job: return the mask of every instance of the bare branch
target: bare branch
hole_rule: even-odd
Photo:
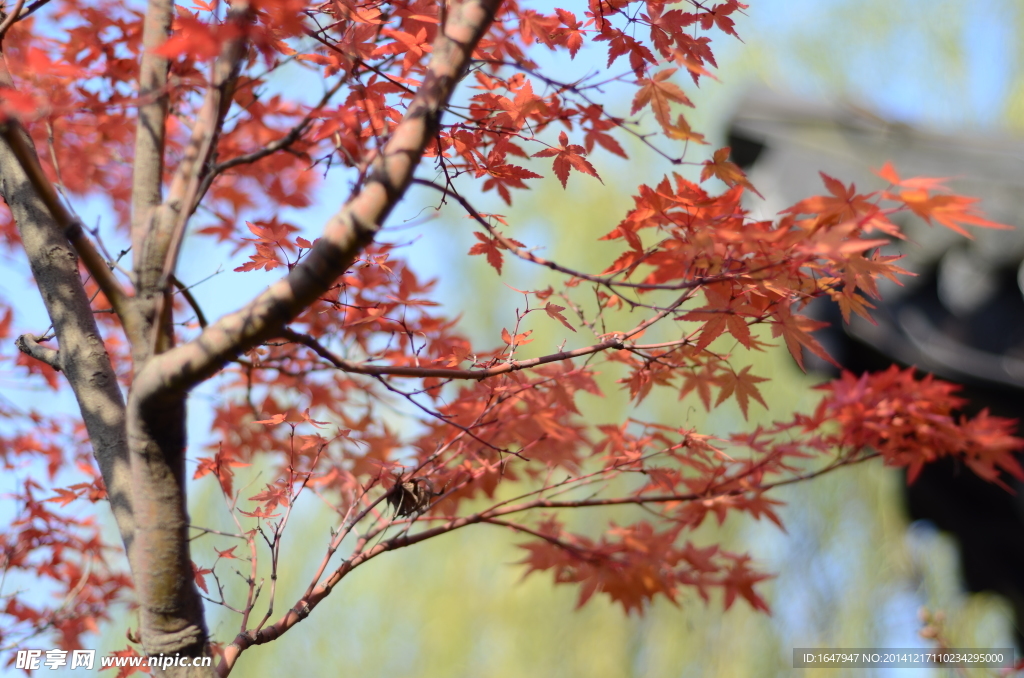
[[[31,15],[39,9],[49,3],[51,0],[36,0],[30,4],[22,11],[18,17],[19,21],[24,19]]]
[[[7,14],[0,25],[0,42],[6,33],[12,25],[18,21],[21,17],[19,16],[26,0],[18,0],[13,10]]]
[[[59,364],[73,390],[107,490],[111,508],[131,563],[136,559],[134,510],[128,456],[125,406],[117,377],[105,348],[83,284],[75,251],[66,237],[68,227],[72,225],[78,236],[75,243],[90,269],[109,291],[108,299],[119,299],[123,311],[125,299],[106,264],[82,233],[81,225],[70,219],[41,170],[27,135],[21,126],[9,121],[0,135],[0,194],[9,207],[60,347]],[[55,357],[44,351],[35,353],[38,358]],[[128,326],[133,317],[129,312],[126,316]]]
[[[307,347],[342,371],[373,376],[400,376],[449,379],[467,379],[482,380],[490,377],[593,354],[612,349],[618,350],[680,345],[688,342],[682,340],[647,346],[635,347],[624,343],[629,339],[640,334],[645,330],[674,312],[695,294],[695,289],[690,289],[646,320],[624,332],[614,332],[606,339],[599,343],[567,351],[563,351],[527,360],[510,360],[501,364],[481,369],[457,369],[401,366],[373,365],[346,360],[336,355],[311,336],[286,328],[279,330],[276,334]]]
[[[481,380],[496,376],[591,354],[610,349],[625,349],[621,336],[615,336],[600,343],[568,351],[564,351],[532,359],[506,362],[496,366],[480,369],[458,369],[379,365],[360,363],[341,358],[327,349],[313,337],[286,328],[277,333],[282,337],[306,346],[340,370],[347,372],[372,376],[399,376],[428,378]]]
[[[163,206],[168,222],[161,224],[161,228],[171,227],[170,238],[163,260],[161,285],[174,271],[187,223],[196,206],[200,184],[216,146],[216,142],[232,99],[242,59],[245,55],[247,43],[243,38],[238,37],[225,42],[213,67],[211,82],[183,158],[170,184],[168,197]],[[232,4],[227,18],[227,22],[242,23],[249,21],[250,11],[248,2],[240,1]]]
[[[166,40],[170,33],[173,16],[173,0],[149,0],[143,25],[142,52],[139,80],[139,98],[143,102],[139,105],[133,168],[132,203],[132,245],[136,252],[141,252],[153,211],[161,202],[165,128],[169,98],[167,87],[169,60],[155,52]]]
[[[694,289],[718,282],[750,276],[764,271],[766,269],[746,270],[699,277],[683,282],[674,284],[634,283],[615,279],[617,274],[599,276],[572,269],[538,256],[522,248],[503,236],[462,196],[449,187],[442,186],[432,181],[416,178],[413,183],[427,186],[455,199],[466,211],[470,216],[486,230],[488,234],[514,255],[524,260],[579,279],[597,283],[609,288],[622,287],[643,290],[675,290]]]
[[[357,549],[355,555],[341,564],[324,583],[309,591],[277,622],[255,634],[241,633],[225,650],[224,658],[217,670],[221,677],[227,676],[238,657],[246,648],[271,641],[279,637],[308,616],[314,607],[324,600],[341,580],[357,567],[384,553],[416,544],[470,525],[489,523],[513,529],[550,541],[549,537],[520,525],[500,519],[501,517],[538,508],[576,508],[628,504],[644,506],[649,503],[663,503],[705,500],[747,493],[750,489],[730,489],[718,492],[711,490],[705,493],[624,497],[606,500],[584,500],[556,502],[541,499],[499,509],[489,509],[470,515],[447,520],[444,524],[412,534],[405,532],[384,541],[365,551]],[[823,475],[844,466],[858,463],[876,457],[876,452],[854,457],[848,456],[817,470],[761,486],[759,492],[803,481]],[[560,543],[557,545],[572,548],[569,544]]]
[[[195,313],[198,322],[201,328],[206,328],[208,324],[207,320],[196,299],[188,287],[179,281],[173,274],[170,278],[171,283],[176,287],[189,304]]]
[[[21,352],[48,365],[58,371],[62,371],[60,356],[58,351],[49,347],[37,343],[39,337],[29,334],[25,334],[18,337],[16,341],[16,345]]]

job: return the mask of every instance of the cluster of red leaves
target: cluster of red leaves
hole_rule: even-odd
[[[0,538],[0,550],[5,578],[12,590],[6,594],[2,614],[3,639],[9,643],[21,643],[40,634],[56,632],[59,646],[69,649],[82,648],[82,635],[98,633],[100,624],[111,620],[111,610],[114,605],[128,603],[131,581],[127,573],[111,569],[108,563],[112,555],[112,547],[102,537],[95,518],[53,508],[52,500],[37,499],[36,494],[46,492],[41,484],[28,479],[15,494],[21,509]],[[99,501],[92,493],[89,500]],[[54,499],[61,504],[63,496]]]
[[[612,528],[598,541],[569,533],[554,519],[545,519],[532,533],[538,539],[523,545],[529,571],[552,571],[556,582],[580,585],[580,605],[597,592],[605,593],[627,611],[640,610],[659,594],[676,603],[680,587],[692,587],[706,601],[710,589],[721,589],[726,608],[740,595],[756,609],[769,609],[753,585],[769,577],[749,568],[749,556],[726,553],[713,544],[703,547],[678,543],[680,535],[695,528],[712,512],[721,524],[732,511],[782,524],[774,508],[782,503],[764,496],[767,491],[806,471],[808,460],[832,457],[829,469],[862,460],[865,454],[880,454],[889,465],[908,468],[911,483],[923,464],[943,456],[954,456],[982,477],[998,483],[1001,471],[1024,477],[1013,453],[1024,448],[1024,439],[1012,436],[1013,422],[983,413],[971,418],[952,413],[965,402],[953,395],[957,386],[926,376],[918,380],[912,370],[892,369],[858,378],[848,373],[820,387],[825,393],[813,416],[797,415],[788,421],[716,441],[687,430],[648,424],[638,433],[627,428],[605,427],[605,438],[596,450],[606,454],[605,467],[646,478],[627,498],[618,501],[580,500],[580,504],[597,506],[630,503],[656,507],[669,528],[661,531],[647,521]],[[563,503],[541,501],[537,507],[554,508]]]
[[[523,562],[528,565],[528,572],[552,570],[555,582],[580,585],[579,605],[583,605],[596,592],[604,593],[627,611],[642,611],[646,602],[661,594],[677,605],[677,591],[680,586],[694,587],[705,601],[709,600],[708,590],[719,588],[724,592],[724,603],[727,610],[739,595],[754,608],[767,611],[769,606],[753,587],[769,577],[749,569],[749,556],[722,551],[716,544],[701,549],[688,541],[681,546],[676,543],[682,528],[677,526],[657,534],[648,522],[624,527],[613,525],[597,543],[580,535],[565,534],[558,522],[546,521],[538,530],[539,540],[522,546],[529,554]]]
[[[782,338],[795,360],[802,366],[804,349],[831,360],[810,333],[820,325],[798,313],[809,299],[826,293],[838,303],[847,321],[853,312],[869,319],[870,299],[879,297],[876,279],[883,277],[899,283],[898,257],[882,255],[879,248],[901,234],[891,216],[907,210],[959,230],[965,224],[1000,227],[979,218],[966,199],[944,193],[934,180],[916,180],[913,191],[860,193],[827,175],[821,175],[830,194],[805,200],[785,211],[786,216],[778,222],[751,221],[740,201],[743,189],[740,184],[717,197],[676,174],[672,182],[667,177],[655,188],[641,186],[634,208],[605,239],[622,240],[629,246],[603,273],[640,281],[632,286],[642,293],[676,290],[701,290],[705,303],[678,317],[698,323],[680,344],[647,355],[623,354],[617,358],[630,366],[633,373],[623,380],[633,397],[642,400],[654,385],[676,385],[682,397],[695,391],[708,409],[718,389],[717,403],[734,396],[746,416],[749,399],[764,403],[755,385],[762,380],[745,369],[735,370],[726,357],[706,350],[715,340],[727,335],[747,349],[763,348],[751,329],[758,324],[769,324],[773,336]],[[623,305],[622,296],[600,293],[607,308]],[[644,243],[644,230],[653,228],[656,247]],[[927,198],[917,194],[928,181]],[[945,198],[957,198],[957,209]]]
[[[839,379],[819,387],[829,394],[820,404],[813,418],[818,422],[833,421],[841,428],[843,444],[859,449],[868,448],[876,450],[890,465],[908,468],[908,481],[913,482],[925,464],[945,456],[957,456],[979,477],[996,482],[1004,471],[1024,480],[1024,471],[1012,454],[1024,447],[1024,441],[1012,435],[1015,428],[1015,421],[989,415],[986,410],[971,418],[954,416],[953,410],[967,403],[953,395],[959,387],[927,376],[920,380],[914,378],[913,369],[899,370],[895,366],[884,372],[858,377],[846,371]]]
[[[104,485],[91,463],[91,452],[82,441],[82,430],[69,424],[67,417],[50,417],[41,414],[4,409],[0,414],[6,434],[0,436],[0,455],[5,473],[12,479],[27,469],[45,468],[47,477],[29,476],[7,488],[5,499],[12,512],[0,537],[0,569],[4,586],[0,618],[0,637],[6,645],[20,645],[42,634],[50,635],[62,648],[77,649],[84,646],[83,637],[98,632],[101,624],[110,620],[113,606],[129,602],[131,578],[117,566],[116,548],[105,542],[96,517],[65,509],[67,504],[81,497],[94,504],[106,498]],[[57,489],[57,496],[47,497],[56,476],[72,466],[91,480]],[[20,421],[30,423],[27,431],[10,430]]]

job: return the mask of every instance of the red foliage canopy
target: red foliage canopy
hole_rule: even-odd
[[[580,603],[602,592],[631,612],[661,593],[675,602],[681,586],[767,610],[750,557],[695,543],[687,536],[711,513],[720,521],[733,511],[781,522],[769,491],[877,455],[916,474],[927,461],[952,454],[992,481],[1003,471],[1020,476],[1009,422],[989,416],[957,417],[953,386],[897,370],[827,384],[816,412],[722,439],[638,416],[596,427],[579,408],[579,394],[601,394],[598,371],[611,372],[637,405],[652,393],[698,396],[707,409],[735,399],[743,415],[764,397],[742,354],[779,337],[799,364],[805,349],[826,358],[802,309],[812,298],[828,295],[849,315],[869,317],[879,278],[897,279],[902,270],[879,249],[901,233],[892,216],[905,211],[950,228],[997,227],[934,179],[901,179],[889,165],[879,172],[889,188],[865,193],[823,174],[826,194],[801,201],[771,221],[750,217],[752,185],[723,148],[694,159],[703,138],[686,121],[687,88],[713,76],[712,36],[736,34],[742,3],[591,0],[544,13],[512,1],[196,0],[188,9],[150,0],[145,13],[113,0],[19,1],[1,28],[6,69],[0,75],[0,176],[9,210],[0,211],[0,233],[7,250],[29,260],[56,330],[24,327],[19,299],[4,299],[0,338],[23,332],[4,369],[57,390],[72,385],[84,416],[80,421],[3,402],[0,451],[7,467],[47,468],[12,492],[18,515],[0,533],[5,571],[43,580],[58,593],[56,604],[27,593],[5,594],[0,635],[6,645],[51,632],[63,647],[77,648],[135,583],[144,652],[211,652],[197,596],[239,611],[239,636],[220,640],[222,676],[250,646],[273,640],[303,620],[349,572],[380,554],[473,524],[497,525],[523,536],[527,567],[580,586]],[[433,282],[418,276],[382,224],[413,182],[434,190],[428,198],[472,219],[476,241],[467,254],[482,255],[499,276],[508,258],[558,273],[561,285],[522,293],[526,303],[490,341],[473,344],[432,297]],[[621,185],[644,168],[611,164],[643,146],[681,169],[665,177],[640,177],[632,208],[600,238],[618,245],[618,254],[591,272],[545,259],[513,220],[476,209],[494,194],[507,206],[545,178]],[[260,615],[259,577],[279,571],[281,537],[302,492],[316,492],[339,516],[316,574],[280,620]],[[185,234],[249,256],[230,276],[257,270],[286,272],[286,277],[223,318],[206,320],[201,287],[190,291],[174,277]],[[190,387],[217,375],[211,435],[193,446],[194,478],[219,484],[237,531],[191,564],[187,537],[213,522],[185,514],[184,402]],[[573,533],[557,517],[564,510],[617,505],[646,507],[596,538]],[[80,504],[105,500],[109,492],[133,572],[123,572]],[[82,264],[66,285],[48,273],[40,232],[72,245]],[[340,209],[317,237],[294,218],[317,200],[336,200]],[[72,207],[102,195],[114,222],[87,234]],[[217,579],[218,565],[244,554],[252,572],[238,597]],[[603,59],[600,70],[578,79],[560,78],[561,66],[585,54]],[[566,338],[553,354],[528,346],[533,329],[547,324]],[[107,400],[112,418],[98,417],[94,397],[104,369],[122,385]],[[348,201],[315,192],[325,172],[351,180]],[[319,84],[315,96],[285,95],[278,84],[290,72]],[[174,643],[151,609],[172,609],[166,616],[199,631]],[[130,244],[132,271],[123,271],[101,238]],[[238,477],[257,463],[273,477],[257,492]],[[97,325],[108,355],[78,350]],[[179,566],[163,589],[154,553]],[[85,479],[64,486],[69,466]],[[109,361],[84,376],[87,360]]]

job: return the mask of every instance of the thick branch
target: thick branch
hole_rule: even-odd
[[[241,64],[246,52],[245,32],[240,30],[238,36],[226,40],[212,68],[211,80],[188,145],[171,181],[166,199],[156,207],[159,197],[159,186],[154,193],[154,176],[144,175],[137,177],[150,183],[141,186],[142,194],[133,197],[133,205],[139,206],[144,201],[148,206],[133,216],[137,295],[143,307],[142,312],[150,323],[148,342],[134,345],[136,365],[140,366],[153,353],[161,352],[170,346],[172,332],[170,328],[169,280],[174,271],[188,221],[196,206],[200,183],[214,154],[216,143],[233,96]],[[240,1],[233,4],[227,18],[228,23],[242,24],[251,20],[248,2]],[[147,158],[155,168],[155,158]]]
[[[426,146],[435,137],[440,116],[468,63],[472,50],[491,22],[501,0],[467,0],[451,10],[443,31],[435,42],[427,74],[407,113],[373,164],[363,188],[326,225],[323,236],[307,257],[284,278],[275,283],[241,310],[226,316],[211,325],[196,339],[161,355],[150,363],[135,379],[134,394],[147,401],[183,392],[216,373],[231,359],[274,335],[325,292],[372,240],[390,211],[404,194]]]
[[[188,518],[185,487],[186,403],[184,395],[166,400],[160,408],[144,410],[130,394],[126,425],[131,455],[131,468],[137,529],[137,558],[133,570],[140,611],[140,634],[147,653],[201,656],[208,652],[208,634],[201,600],[193,579],[188,540]],[[142,161],[149,164],[135,178],[139,193],[133,196],[136,287],[135,306],[147,325],[144,331],[131,336],[135,371],[143,370],[154,355],[169,347],[173,339],[170,288],[175,263],[200,180],[213,153],[246,50],[245,31],[239,31],[239,36],[226,41],[213,68],[211,82],[191,138],[164,202],[158,204],[162,168],[164,107],[152,107],[150,128],[140,130]],[[143,87],[158,85],[166,75],[158,62],[147,62],[143,55]],[[163,6],[150,4],[153,43],[164,39]],[[242,0],[233,4],[228,16],[229,23],[249,21],[249,5]],[[173,669],[175,675],[199,673]]]
[[[197,206],[200,183],[207,170],[207,164],[212,160],[218,138],[233,97],[241,63],[246,54],[247,42],[241,37],[226,41],[213,67],[212,79],[201,109],[188,146],[169,187],[168,199],[164,206],[171,213],[162,215],[162,228],[171,227],[170,237],[162,264],[161,284],[165,284],[169,276],[173,275],[188,220]],[[230,23],[242,24],[249,21],[250,13],[248,2],[241,0],[232,4],[226,20]]]
[[[75,249],[85,267],[93,277],[110,302],[129,335],[139,327],[139,320],[136,312],[123,288],[114,276],[107,263],[88,238],[79,220],[71,215],[60,201],[52,185],[45,176],[28,134],[20,124],[12,119],[0,125],[0,130],[11,157],[20,167],[20,172],[26,179],[36,197],[45,206],[55,223]]]
[[[207,635],[200,597],[192,580],[188,550],[188,520],[184,492],[185,398],[189,388],[220,370],[226,362],[278,332],[331,286],[375,235],[384,219],[406,190],[425,147],[437,134],[439,117],[468,62],[474,47],[489,25],[501,0],[468,0],[457,7],[435,44],[424,82],[408,112],[374,162],[364,187],[326,225],[324,235],[306,258],[281,280],[240,310],[206,327],[195,341],[164,351],[158,349],[136,364],[137,371],[129,397],[127,426],[132,453],[132,472],[135,485],[140,557],[152,566],[136,569],[136,587],[140,601],[140,627],[147,652],[203,654]],[[181,238],[226,109],[235,72],[223,66],[239,63],[243,49],[239,43],[233,53],[226,44],[215,68],[214,80],[195,128],[195,134],[145,245],[139,294],[153,301],[148,313],[157,328],[165,323],[161,308],[168,303],[167,290]],[[231,15],[243,11],[244,4],[234,3]]]
[[[62,371],[62,367],[60,359],[59,351],[37,343],[38,338],[30,334],[26,334],[18,337],[16,341],[16,345],[21,352],[49,366],[58,371]]]
[[[8,13],[6,15],[0,25],[0,40],[2,40],[4,36],[11,26],[20,19],[20,14],[24,5],[25,0],[17,0],[15,7]]]
[[[143,53],[141,58],[139,84],[139,96],[143,103],[139,107],[133,168],[132,203],[132,244],[135,252],[141,252],[153,211],[161,202],[164,147],[165,143],[165,124],[168,108],[167,78],[169,69],[169,59],[154,53],[166,40],[170,32],[173,15],[173,0],[149,0],[143,27]]]
[[[59,223],[54,212],[55,194],[45,199],[30,176],[22,157],[30,142],[22,127],[10,125],[0,140],[0,193],[10,209],[60,347],[59,355],[32,353],[41,359],[56,358],[54,367],[62,371],[73,389],[108,493],[110,504],[130,561],[135,559],[135,530],[125,422],[125,406],[115,372],[106,351],[79,272],[78,259],[63,232],[68,223]],[[98,254],[93,264],[100,276],[111,276],[109,270]],[[18,139],[23,152],[18,156],[7,139]],[[38,168],[33,152],[28,167]]]

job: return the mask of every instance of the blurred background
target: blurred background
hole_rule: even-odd
[[[1011,609],[994,595],[963,595],[954,542],[927,524],[908,525],[901,498],[902,475],[871,462],[775,492],[786,533],[770,523],[732,518],[721,527],[707,522],[694,541],[752,553],[759,568],[778,575],[760,587],[772,607],[771,616],[752,611],[741,601],[725,612],[719,598],[706,605],[694,594],[684,593],[677,607],[661,599],[642,616],[628,616],[600,595],[576,611],[577,589],[554,585],[546,574],[524,578],[517,538],[490,527],[471,528],[381,557],[347,578],[311,617],[281,640],[246,652],[235,670],[240,677],[282,675],[443,678],[773,676],[791,676],[793,647],[932,647],[919,636],[921,607],[945,614],[944,634],[953,647],[1006,647],[1013,644]],[[710,147],[689,147],[687,160],[698,162],[726,142],[727,125],[751,88],[762,87],[803,100],[855,106],[883,119],[950,135],[1011,137],[1024,131],[1024,1],[994,0],[981,4],[960,0],[751,0],[745,17],[734,16],[741,41],[715,36],[719,83],[705,79],[699,90],[685,77],[678,81],[698,107],[687,115],[692,127],[708,136]],[[663,171],[656,156],[635,144],[628,163],[596,151],[591,158],[605,185],[576,174],[566,189],[547,181],[509,210],[489,196],[477,208],[509,215],[514,238],[547,244],[543,256],[594,270],[605,267],[610,249],[578,247],[610,230],[631,205],[637,174],[654,183]],[[416,243],[403,251],[423,277],[439,277],[436,298],[464,316],[463,327],[477,339],[492,344],[522,298],[503,285],[535,290],[549,284],[539,271],[511,263],[500,280],[480,257],[464,256],[475,240],[461,215],[447,212],[419,226],[434,195],[415,195],[406,213],[395,216],[385,239]],[[723,435],[813,408],[818,396],[809,388],[824,377],[799,372],[783,348],[750,357],[770,410],[754,405],[748,423],[731,402],[707,414],[697,400],[647,400],[644,416]],[[323,509],[319,520],[292,524],[286,536],[278,610],[290,605],[319,561],[332,517]],[[261,279],[259,273],[226,273],[196,289],[208,316],[233,309],[230,292]],[[235,265],[200,241],[181,257],[189,266],[178,276],[188,284]],[[596,423],[621,420],[629,403],[610,377],[604,382],[608,398],[580,400],[580,408]],[[223,514],[223,501],[209,477],[193,485],[193,515]],[[315,230],[345,196],[344,184],[323,185],[323,214],[307,210],[301,220]],[[215,381],[195,392],[189,422],[197,436],[210,429],[204,400],[217,396]],[[212,608],[211,631],[224,643],[237,632],[237,615]],[[97,642],[107,651],[124,648],[124,638],[112,632]],[[837,669],[801,669],[800,675],[845,676]],[[595,511],[575,519],[599,524],[612,516]],[[199,539],[194,559],[201,563],[213,551]],[[901,669],[898,676],[942,675],[934,671]],[[849,673],[863,678],[890,674],[857,668]],[[599,62],[582,56],[576,68]],[[549,12],[552,5],[536,1],[535,8]]]

